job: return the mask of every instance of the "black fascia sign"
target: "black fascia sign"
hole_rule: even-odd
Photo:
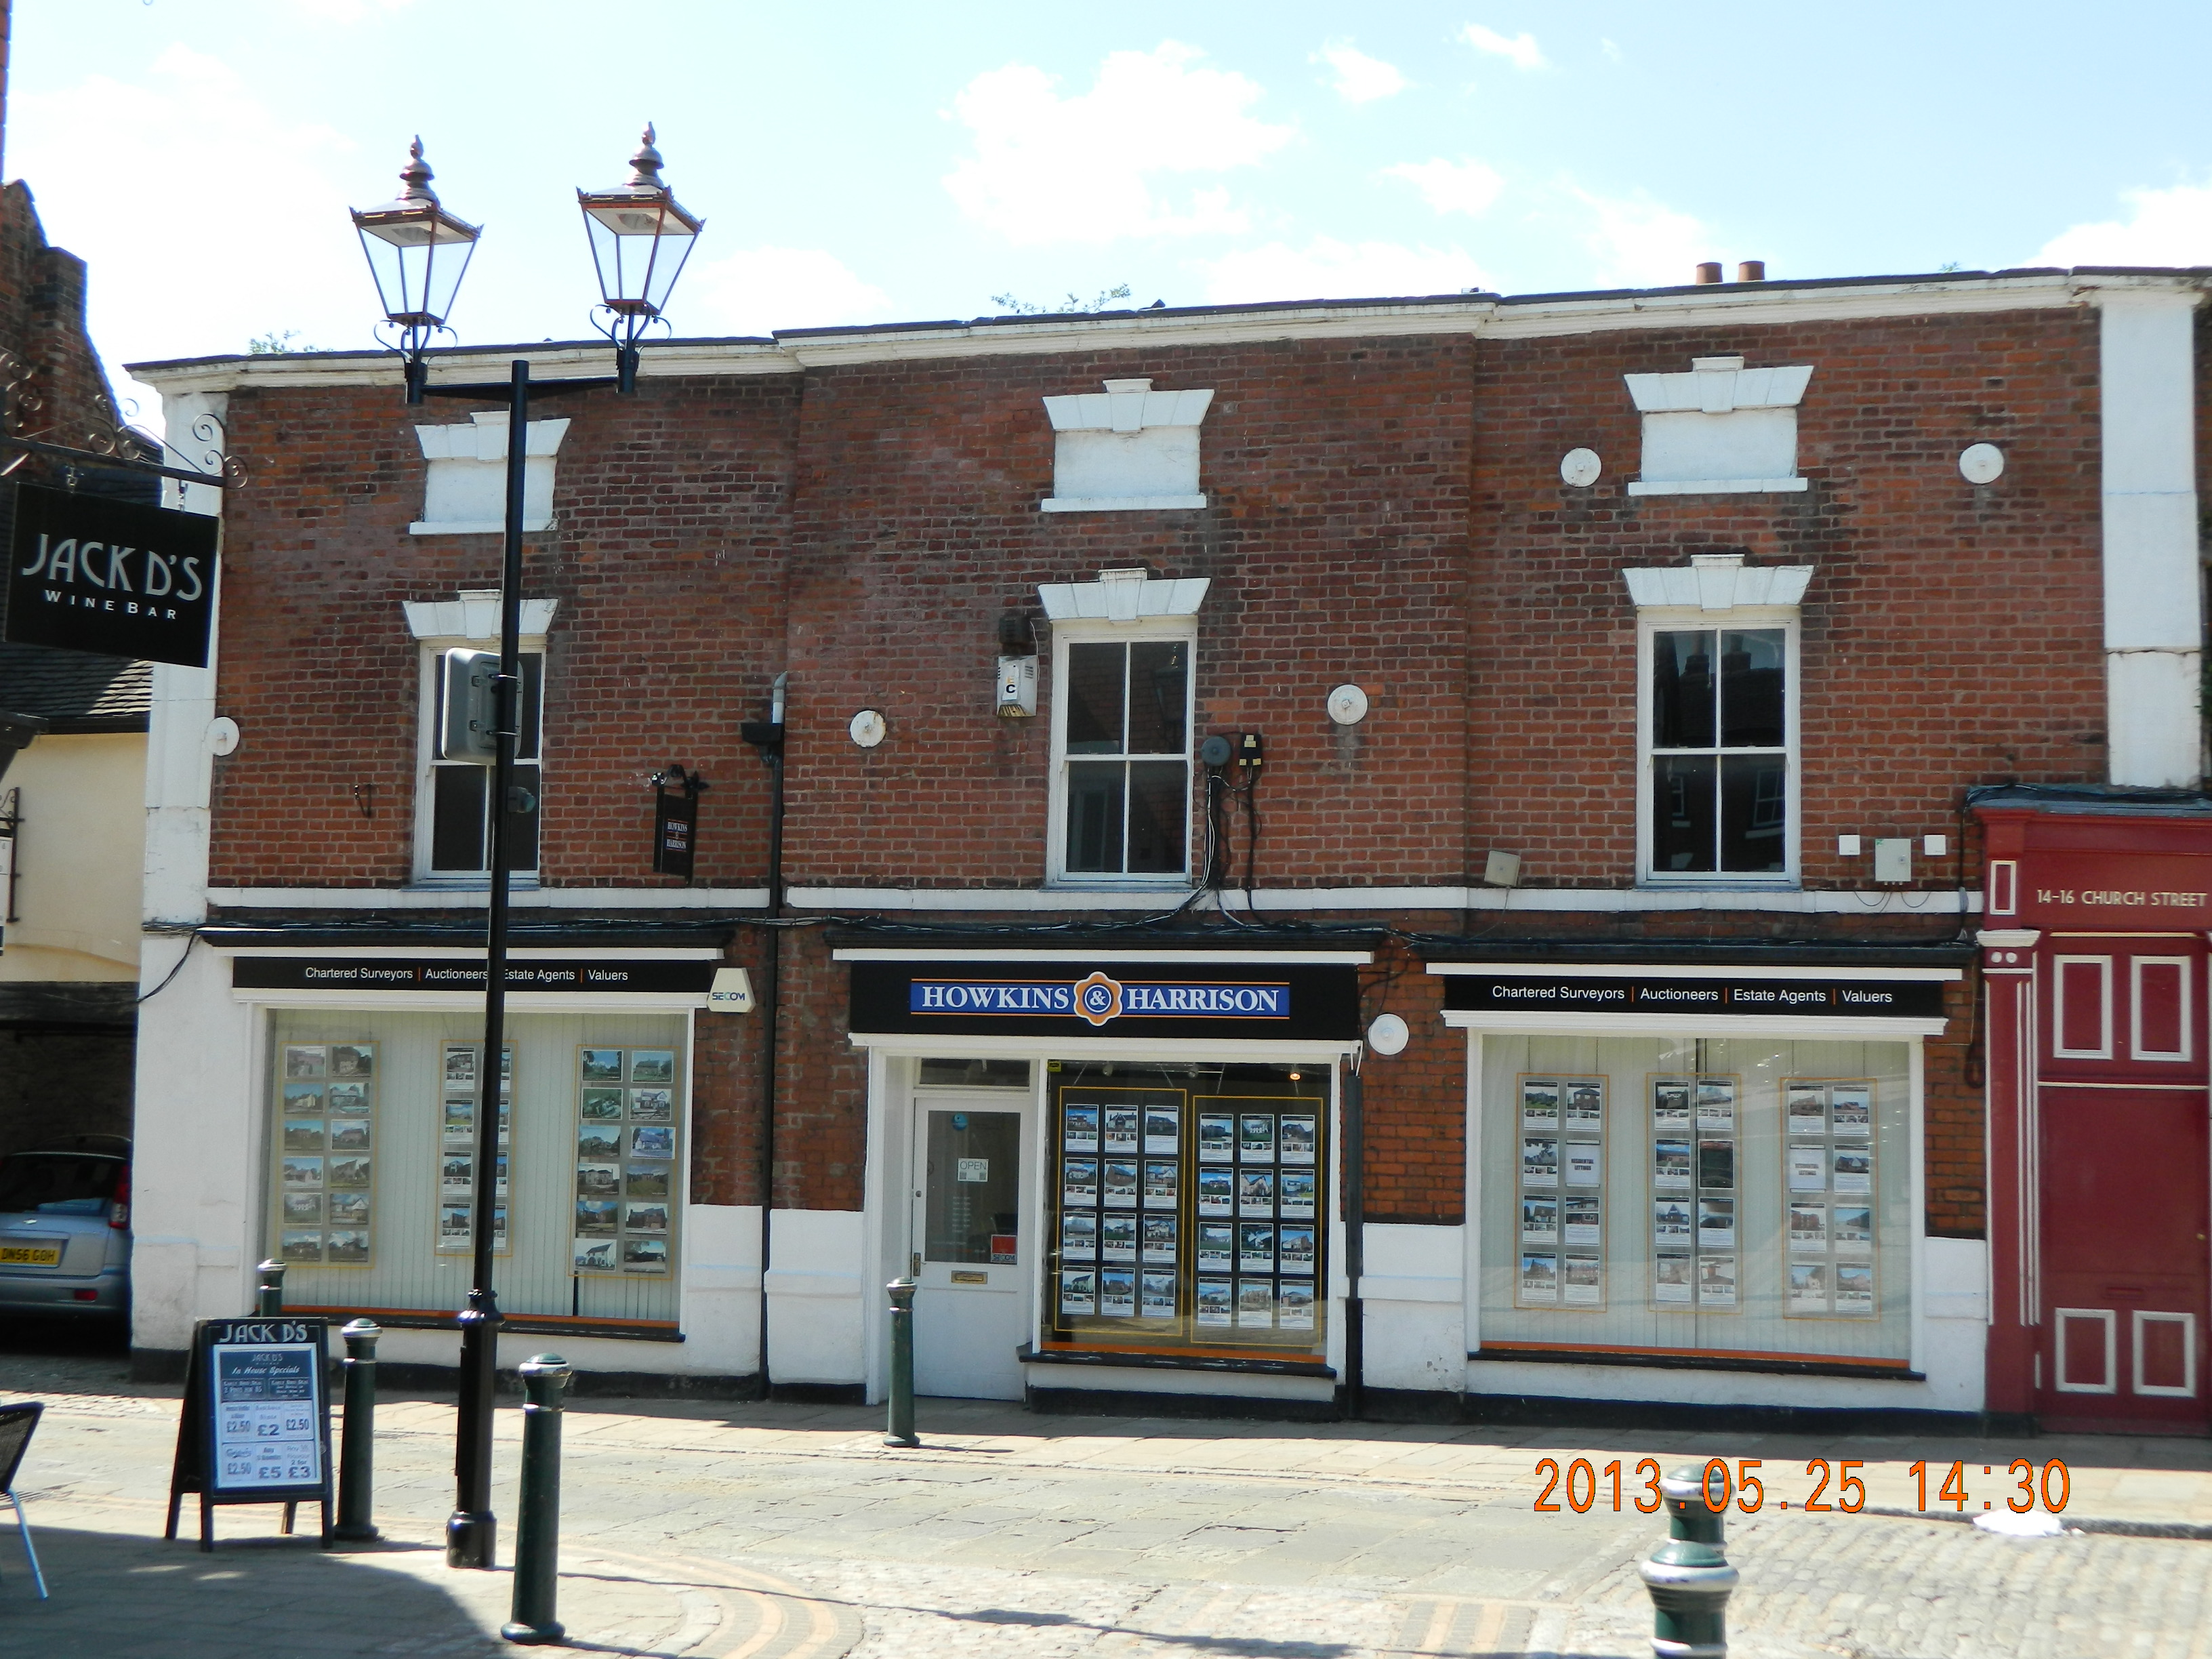
[[[206,666],[216,582],[218,520],[209,516],[26,484],[16,486],[9,562],[8,603],[4,637],[9,642],[58,647],[123,659],[148,659],[196,667]]]

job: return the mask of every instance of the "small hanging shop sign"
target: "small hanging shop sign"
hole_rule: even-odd
[[[15,486],[4,638],[10,642],[57,647],[114,657],[204,667],[207,663],[217,572],[218,520],[206,515],[142,505],[26,483]]]

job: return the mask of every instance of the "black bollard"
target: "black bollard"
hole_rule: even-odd
[[[374,1541],[381,1535],[373,1522],[374,1426],[377,1345],[381,1328],[368,1319],[356,1319],[342,1328],[347,1352],[342,1364],[344,1380],[343,1419],[339,1474],[338,1518],[332,1537],[349,1542]]]
[[[571,1374],[567,1362],[556,1354],[540,1354],[519,1368],[526,1395],[510,1622],[501,1626],[503,1638],[519,1644],[559,1644],[566,1632],[556,1617],[562,1395]]]
[[[281,1316],[283,1311],[283,1282],[285,1272],[285,1263],[270,1258],[259,1264],[255,1311],[257,1317],[270,1317]]]
[[[910,1449],[920,1444],[915,1425],[913,1322],[916,1282],[912,1277],[902,1277],[889,1283],[890,1337],[888,1428],[884,1444]]]
[[[1656,1659],[1723,1659],[1727,1652],[1724,1609],[1740,1575],[1727,1561],[1724,1548],[1724,1516],[1729,1490],[1727,1466],[1715,1459],[1702,1468],[1680,1468],[1662,1479],[1661,1492],[1670,1516],[1669,1539],[1638,1565],[1656,1613],[1651,1645]]]

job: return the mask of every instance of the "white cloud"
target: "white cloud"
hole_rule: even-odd
[[[2054,265],[2185,265],[2212,264],[2212,185],[2180,185],[2170,188],[2128,191],[2122,195],[2130,210],[2129,219],[2078,224],[2065,230],[2048,242],[2031,263]]]
[[[1624,61],[1624,55],[1620,47],[1611,38],[1601,38],[1600,43],[1601,50],[1608,61],[1618,63]]]
[[[1711,234],[1698,218],[1673,210],[1641,194],[1624,198],[1607,198],[1577,188],[1569,192],[1589,216],[1579,236],[1595,258],[1591,280],[1599,288],[1681,285],[1692,282],[1696,264],[1707,257]]]
[[[1547,67],[1547,61],[1533,35],[1525,31],[1511,39],[1479,24],[1468,24],[1462,30],[1459,39],[1476,51],[1507,58],[1517,70],[1525,72]]]
[[[1218,304],[1323,298],[1425,295],[1488,287],[1488,280],[1472,258],[1456,248],[1441,250],[1381,242],[1346,243],[1320,235],[1298,250],[1280,242],[1236,252],[1202,264],[1208,301]]]
[[[344,213],[349,201],[331,175],[341,165],[357,186],[365,181],[355,146],[329,126],[280,118],[222,62],[178,44],[162,51],[140,85],[95,74],[56,93],[27,93],[11,101],[9,163],[33,191],[50,240],[88,261],[92,335],[115,376],[124,362],[243,350],[251,337],[289,327],[322,345],[363,343],[375,296]],[[235,164],[253,200],[276,205],[251,225],[209,203],[209,171]],[[375,173],[384,197],[396,193],[406,135],[403,129]],[[157,422],[158,399],[149,389],[123,383],[118,393],[139,400],[141,422]]]
[[[1346,101],[1358,105],[1395,95],[1411,84],[1395,66],[1357,51],[1348,39],[1329,41],[1309,61],[1326,63],[1336,73],[1332,88]]]
[[[977,76],[955,97],[954,115],[973,135],[975,148],[943,181],[964,216],[1017,243],[1107,242],[1126,236],[1241,232],[1249,222],[1224,187],[1198,188],[1176,203],[1154,184],[1155,174],[1214,173],[1255,164],[1291,141],[1293,127],[1265,124],[1249,113],[1263,89],[1241,74],[1195,66],[1202,52],[1168,40],[1151,52],[1117,52],[1105,58],[1091,90],[1066,99],[1056,92],[1056,77],[1018,64]]]
[[[290,8],[311,19],[341,25],[349,25],[406,9],[415,3],[415,0],[289,0]]]
[[[1503,178],[1485,162],[1469,157],[1455,162],[1439,158],[1421,163],[1403,163],[1384,169],[1385,175],[1406,179],[1414,185],[1430,209],[1440,214],[1456,212],[1479,216],[1494,204],[1504,186]]]
[[[884,320],[891,305],[884,292],[858,276],[833,254],[821,250],[763,246],[687,270],[684,279],[689,293],[684,332],[765,334],[777,328],[825,326]]]

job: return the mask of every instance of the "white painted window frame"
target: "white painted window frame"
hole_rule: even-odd
[[[1190,804],[1196,767],[1197,622],[1194,616],[1148,617],[1139,623],[1070,618],[1054,622],[1051,696],[1050,787],[1047,830],[1047,880],[1050,885],[1084,888],[1150,889],[1164,892],[1188,891],[1193,881],[1192,849],[1194,816]],[[1186,684],[1185,829],[1183,867],[1180,873],[1145,872],[1132,874],[1066,871],[1066,863],[1069,763],[1065,727],[1069,652],[1075,644],[1162,642],[1182,641],[1190,647]]]
[[[2085,1394],[2113,1395],[2118,1393],[2117,1359],[2117,1311],[2100,1309],[2055,1308],[2052,1316],[2056,1374],[2052,1383],[2055,1392]],[[2104,1334],[2104,1382],[2098,1385],[2067,1382],[2066,1347],[2068,1323],[2072,1319],[2100,1322]]]
[[[2185,1063],[2193,1060],[2193,1034],[2194,1015],[2192,963],[2187,957],[2136,956],[2130,958],[2130,1058],[2138,1060],[2166,1063]],[[2144,1045],[2142,1012],[2142,969],[2147,966],[2174,967],[2179,971],[2180,1047],[2177,1051],[2150,1050]]]
[[[1802,885],[1802,771],[1800,669],[1802,627],[1798,606],[1733,607],[1725,611],[1704,611],[1692,606],[1639,607],[1635,690],[1638,779],[1637,883],[1645,887],[1795,890]],[[1785,633],[1784,753],[1787,764],[1785,869],[1780,874],[1722,872],[1680,872],[1656,870],[1653,862],[1656,776],[1650,702],[1656,636],[1658,632],[1777,630]]]
[[[437,734],[434,729],[441,659],[447,650],[465,648],[497,650],[497,642],[455,635],[418,638],[418,702],[410,874],[411,885],[425,888],[483,890],[489,886],[489,872],[433,872],[430,866],[434,792],[433,772],[437,763]],[[518,641],[519,654],[538,654],[549,676],[550,668],[544,635],[526,635]],[[542,780],[546,755],[545,682],[541,678],[538,765]],[[538,866],[513,872],[513,884],[520,889],[538,885]],[[543,827],[540,823],[539,852],[541,863],[544,851]]]
[[[2197,1395],[2197,1349],[2194,1314],[2185,1311],[2132,1310],[2130,1313],[2133,1392],[2142,1396],[2194,1399]],[[2143,1340],[2145,1327],[2151,1322],[2179,1323],[2182,1326],[2185,1381],[2181,1387],[2146,1384],[2143,1380]]]
[[[2052,1056],[2060,1059],[2109,1060],[2114,1058],[2113,959],[2110,955],[2062,955],[2051,958],[2052,1006],[2051,1012]],[[2094,1048],[2068,1048],[2063,1042],[2067,1023],[2067,971],[2071,966],[2095,966],[2100,977],[2100,1046]]]

